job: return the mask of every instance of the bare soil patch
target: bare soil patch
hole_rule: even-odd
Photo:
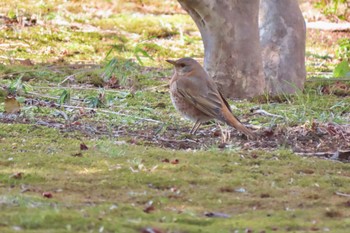
[[[199,129],[196,135],[188,135],[190,129],[187,127],[170,125],[166,127],[159,124],[152,123],[140,122],[132,126],[128,125],[122,125],[108,126],[102,122],[85,118],[70,122],[65,122],[61,119],[48,116],[36,119],[35,121],[13,114],[9,115],[3,113],[0,117],[0,122],[4,123],[19,124],[32,124],[38,126],[42,126],[55,128],[64,133],[76,131],[81,133],[85,136],[92,138],[104,137],[106,136],[115,138],[116,144],[132,144],[150,146],[179,150],[192,150],[216,148],[234,148],[246,150],[266,150],[271,151],[282,147],[289,148],[294,152],[307,156],[314,156],[330,158],[345,161],[350,161],[350,124],[342,125],[334,123],[326,123],[312,122],[309,124],[292,126],[290,127],[276,125],[274,128],[261,128],[254,131],[258,136],[255,140],[250,139],[233,129],[230,129],[229,140],[224,141],[220,130],[216,124],[210,122]],[[91,115],[96,114],[91,111]]]

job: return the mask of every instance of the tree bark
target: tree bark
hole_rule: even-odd
[[[220,90],[226,97],[233,98],[248,98],[262,94],[265,90],[265,83],[259,36],[259,0],[240,1],[236,0],[178,0],[181,5],[191,16],[199,28],[203,41],[205,53],[204,62],[204,66],[210,76],[216,80]]]
[[[305,45],[306,31],[305,22],[297,1],[295,0],[261,0],[260,9],[260,38],[262,49],[262,55],[267,89],[271,94],[288,93],[293,93],[298,90],[302,90],[306,79],[305,60]]]

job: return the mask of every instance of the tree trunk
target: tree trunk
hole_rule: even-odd
[[[203,41],[205,53],[204,66],[208,72],[216,81],[220,90],[226,97],[233,98],[247,98],[262,94],[265,90],[265,83],[259,36],[259,27],[258,23],[259,15],[259,0],[240,1],[236,0],[178,0],[181,5],[191,16],[199,28]]]
[[[297,0],[261,0],[260,9],[260,41],[261,41],[264,70],[266,81],[267,90],[271,93],[275,94],[282,93],[293,93],[297,90],[303,89],[306,77],[305,62],[305,43],[306,31],[305,22],[299,7]]]

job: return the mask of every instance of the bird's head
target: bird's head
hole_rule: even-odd
[[[184,75],[191,72],[197,68],[202,69],[202,68],[199,63],[195,60],[191,58],[187,57],[176,60],[166,60],[167,62],[172,64],[173,65],[174,65],[176,73],[180,75]]]

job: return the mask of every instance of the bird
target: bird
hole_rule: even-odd
[[[243,125],[233,114],[231,109],[228,103],[219,90],[215,82],[198,62],[192,58],[188,57],[186,57],[176,60],[165,60],[174,66],[174,74],[170,81],[170,96],[173,104],[177,111],[181,113],[186,118],[196,123],[194,125],[190,131],[190,134],[195,134],[202,123],[215,119],[227,124],[248,136],[250,138],[255,138],[254,133]]]

